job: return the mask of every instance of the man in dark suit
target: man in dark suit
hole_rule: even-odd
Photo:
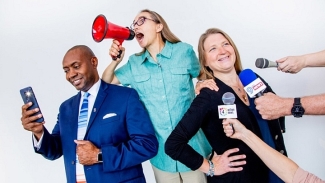
[[[54,160],[64,155],[64,159],[67,181],[69,183],[83,182],[92,183],[102,183],[107,182],[116,183],[120,182],[145,183],[145,178],[143,172],[141,163],[151,158],[156,155],[158,148],[158,143],[150,120],[147,112],[140,101],[137,93],[134,89],[108,84],[102,81],[99,77],[97,69],[98,61],[91,49],[83,45],[77,45],[68,50],[63,59],[63,68],[66,74],[66,79],[79,91],[78,94],[63,102],[60,107],[57,122],[51,134],[48,131],[44,126],[44,122],[38,123],[34,121],[43,115],[34,115],[39,109],[27,110],[31,106],[31,102],[22,106],[22,117],[21,119],[24,129],[33,132],[33,139],[35,152],[41,154],[47,159]],[[80,122],[81,117],[80,113],[82,110],[87,111],[84,130],[83,132]],[[83,108],[83,96],[90,94],[88,98],[88,108]]]

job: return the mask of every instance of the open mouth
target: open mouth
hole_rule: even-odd
[[[143,39],[144,35],[141,33],[136,33],[136,38],[139,42],[140,41]]]

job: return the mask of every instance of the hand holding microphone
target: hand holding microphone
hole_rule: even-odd
[[[275,61],[269,61],[268,59],[264,58],[260,58],[256,59],[255,66],[258,68],[264,69],[265,68],[277,68],[278,71],[281,71],[287,73],[296,73],[300,71],[304,66],[304,62],[302,58],[293,56],[294,57],[286,57],[278,60],[274,62]]]
[[[305,66],[305,62],[304,57],[300,56],[287,56],[289,57],[285,57],[278,60],[277,61],[279,64],[278,70],[284,72],[289,73],[293,73],[293,74],[297,73],[302,70]]]
[[[223,125],[224,131],[227,137],[238,139],[242,139],[242,136],[246,133],[247,129],[241,122],[236,119],[232,119],[228,118],[223,121]]]
[[[244,69],[239,75],[239,77],[241,81],[244,86],[244,89],[251,99],[256,97],[255,101],[256,107],[256,108],[259,112],[261,115],[263,119],[275,119],[280,117],[283,112],[286,112],[285,108],[290,108],[290,106],[285,106],[284,107],[285,103],[281,102],[281,98],[274,94],[270,92],[264,94],[266,87],[266,86],[260,78],[257,78],[256,74],[250,69]],[[291,106],[292,106],[292,102],[289,102]]]
[[[222,100],[225,105],[219,105],[218,107],[219,119],[236,118],[237,118],[237,114],[236,105],[234,104],[235,98],[234,94],[230,92],[223,93]],[[235,129],[233,127],[231,123],[229,125],[232,127],[233,131],[233,133],[235,133]]]

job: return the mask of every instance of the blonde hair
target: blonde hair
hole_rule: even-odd
[[[161,23],[163,25],[163,29],[161,30],[161,34],[163,42],[167,41],[166,40],[172,43],[182,42],[181,41],[177,36],[176,36],[172,33],[164,19],[157,13],[148,9],[143,9],[145,10],[141,10],[140,13],[145,12],[149,13],[151,18],[158,24]],[[136,54],[136,55],[140,55],[144,53],[146,50],[146,48],[144,48],[141,52]]]
[[[200,73],[198,77],[198,79],[213,79],[214,77],[213,72],[210,68],[205,66],[206,61],[205,57],[205,53],[204,46],[205,41],[209,35],[214,34],[221,34],[228,40],[230,44],[233,48],[235,52],[236,58],[234,65],[236,71],[238,74],[241,70],[242,72],[242,66],[240,56],[237,48],[235,44],[228,34],[221,30],[222,29],[215,28],[211,28],[207,30],[206,31],[206,32],[201,35],[199,40],[198,47],[199,61],[201,66]]]

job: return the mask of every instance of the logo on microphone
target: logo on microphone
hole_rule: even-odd
[[[218,107],[219,117],[220,119],[227,118],[237,118],[237,116],[236,105],[234,104],[232,105],[219,105]]]
[[[254,90],[257,90],[265,84],[262,82],[260,82],[255,85],[253,87]]]
[[[226,116],[227,114],[227,108],[220,108],[219,110],[219,114],[222,116]]]
[[[256,94],[258,94],[260,92],[264,91],[266,88],[265,84],[262,82],[260,78],[258,78],[256,79],[245,87],[244,88],[247,93],[250,97],[250,98],[254,98]]]
[[[253,88],[252,87],[248,87],[246,90],[247,93],[252,94],[253,92]]]

